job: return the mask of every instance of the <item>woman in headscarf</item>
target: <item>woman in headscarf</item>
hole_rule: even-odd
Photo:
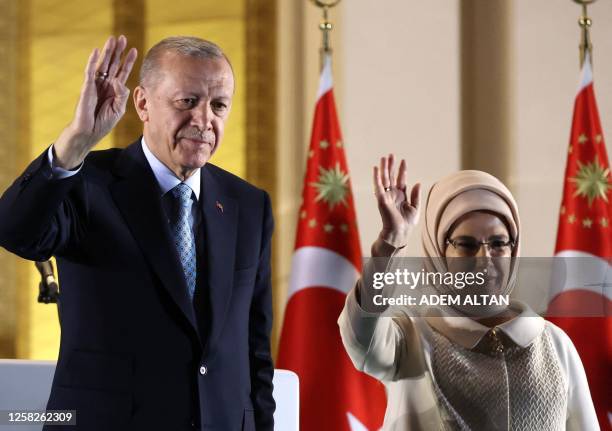
[[[410,233],[418,223],[420,206],[420,183],[408,190],[406,164],[402,159],[397,178],[394,174],[394,159],[391,155],[374,168],[374,187],[383,226],[379,236],[372,246],[372,259],[364,267],[363,277],[349,294],[338,322],[345,348],[357,368],[381,380],[386,386],[388,400],[383,430],[599,430],[582,363],[569,337],[559,328],[539,316],[524,303],[513,300],[507,305],[429,307],[415,312],[407,307],[374,307],[373,302],[372,275],[375,271],[389,270],[394,266],[392,258],[403,256]],[[520,242],[520,224],[517,206],[512,194],[499,180],[485,172],[470,170],[449,175],[433,185],[426,198],[422,241],[424,252],[424,268],[429,272],[452,273],[470,263],[475,270],[483,261],[490,277],[484,288],[490,294],[508,295],[516,282],[516,266]],[[449,284],[429,286],[439,295],[463,295],[461,291]]]

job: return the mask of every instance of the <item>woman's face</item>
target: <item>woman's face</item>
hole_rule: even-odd
[[[485,272],[486,286],[473,286],[479,290],[468,293],[478,293],[499,294],[507,284],[510,273],[510,264],[513,245],[510,243],[512,239],[506,225],[499,216],[492,213],[481,211],[475,211],[462,216],[455,224],[447,236],[445,254],[447,266],[450,272]]]

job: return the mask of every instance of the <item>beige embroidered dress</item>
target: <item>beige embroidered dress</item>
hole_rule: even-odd
[[[561,329],[533,313],[526,305],[520,302],[511,302],[511,306],[519,316],[494,328],[489,328],[467,317],[411,317],[394,310],[394,317],[381,317],[363,310],[356,297],[356,290],[361,287],[359,283],[348,295],[345,306],[338,320],[344,345],[356,368],[382,381],[386,386],[388,401],[383,430],[388,431],[421,430],[576,430],[587,431],[599,429],[582,363],[571,341]]]

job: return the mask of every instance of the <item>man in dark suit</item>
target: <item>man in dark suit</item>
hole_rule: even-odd
[[[198,38],[182,37],[164,39],[146,54],[134,98],[135,107],[144,125],[143,137],[124,149],[90,151],[117,123],[124,113],[130,90],[124,87],[138,53],[133,48],[123,57],[127,42],[124,36],[109,39],[101,53],[92,51],[74,118],[51,147],[31,163],[0,199],[0,246],[29,260],[44,260],[55,255],[60,274],[62,309],[62,331],[59,357],[47,409],[76,409],[76,426],[65,426],[66,430],[272,430],[275,405],[272,395],[273,368],[269,338],[272,322],[270,272],[270,254],[273,223],[268,194],[208,162],[220,143],[234,93],[234,75],[229,61],[216,45]]]

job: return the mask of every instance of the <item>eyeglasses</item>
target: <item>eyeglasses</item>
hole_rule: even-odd
[[[508,240],[500,238],[491,238],[487,241],[479,241],[472,237],[461,237],[457,239],[446,238],[446,245],[452,245],[459,254],[463,256],[475,256],[483,245],[487,247],[492,256],[503,256],[508,254],[515,248],[515,241],[510,239]]]

